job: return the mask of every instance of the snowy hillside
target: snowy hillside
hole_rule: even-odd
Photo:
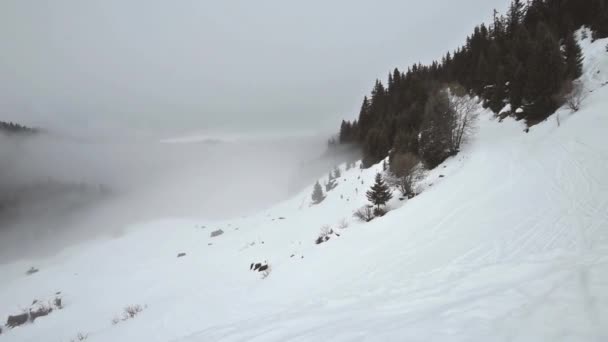
[[[81,333],[91,341],[608,341],[608,146],[605,135],[608,128],[608,40],[582,42],[586,57],[584,81],[588,92],[580,111],[559,110],[560,127],[552,117],[525,133],[523,124],[508,118],[500,123],[489,113],[481,114],[478,132],[462,153],[427,174],[420,184],[425,191],[410,201],[391,201],[392,212],[367,224],[357,221],[351,214],[366,202],[365,194],[381,165],[365,170],[343,168],[337,186],[320,205],[310,206],[311,186],[294,198],[257,215],[219,222],[172,220],[139,224],[120,238],[92,242],[74,247],[51,259],[23,261],[0,266],[0,318],[20,313],[36,299],[45,301],[61,296],[63,308],[28,324],[11,329],[3,328],[0,341],[72,341]],[[320,245],[314,243],[324,225],[330,225],[339,235]],[[251,263],[267,261],[272,269],[266,278],[249,270]],[[121,320],[124,308],[130,305],[140,305],[143,310],[131,319]],[[39,272],[25,276],[30,266],[38,267]],[[210,237],[219,228],[224,234]]]

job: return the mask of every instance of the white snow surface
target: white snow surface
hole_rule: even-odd
[[[409,201],[391,200],[392,212],[367,224],[356,221],[351,214],[366,202],[365,194],[381,165],[365,170],[343,168],[338,185],[319,206],[310,206],[312,186],[293,198],[257,215],[220,222],[171,219],[134,225],[124,237],[82,244],[46,260],[28,260],[0,266],[0,320],[19,312],[35,299],[46,300],[61,290],[65,307],[22,327],[2,331],[0,341],[70,341],[82,332],[91,341],[608,341],[608,143],[608,87],[602,86],[608,79],[608,56],[605,41],[583,42],[586,57],[584,83],[590,92],[578,113],[560,110],[561,126],[551,119],[524,132],[523,124],[506,118],[501,124],[488,113],[482,113],[477,133],[461,153],[425,175],[422,194]],[[140,304],[145,310],[132,319],[112,325],[112,319],[121,315],[125,306]],[[329,225],[341,234],[320,245],[313,244],[323,225]],[[267,278],[249,270],[250,263],[266,261],[272,266]],[[24,273],[33,265],[41,271],[28,277]],[[224,234],[211,239],[210,232],[222,228]],[[336,228],[343,219],[350,225],[345,229]],[[181,251],[188,255],[176,258]]]

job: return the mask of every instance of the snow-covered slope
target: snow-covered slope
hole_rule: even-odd
[[[170,220],[140,224],[123,237],[76,246],[53,258],[0,265],[0,318],[19,312],[35,299],[48,299],[60,290],[65,307],[24,326],[2,332],[0,341],[71,341],[80,332],[88,335],[87,341],[604,341],[608,340],[608,146],[605,135],[608,123],[608,55],[605,41],[583,42],[586,55],[584,80],[589,92],[580,112],[559,111],[561,126],[552,118],[524,133],[524,125],[507,118],[500,124],[488,112],[481,116],[478,133],[462,153],[427,174],[421,185],[425,192],[410,201],[392,200],[392,212],[367,224],[356,221],[351,214],[366,202],[365,193],[380,168],[343,170],[338,186],[320,206],[310,206],[311,187],[292,199],[255,216],[220,222]],[[127,305],[140,305],[145,309],[134,318],[112,324]],[[320,245],[313,244],[323,225],[329,225],[341,234]],[[272,271],[265,279],[249,269],[251,262],[269,261]],[[41,271],[26,277],[24,271],[34,264]],[[220,228],[225,233],[211,239],[210,232]],[[337,229],[346,220],[349,228]],[[175,258],[182,251],[187,256]]]

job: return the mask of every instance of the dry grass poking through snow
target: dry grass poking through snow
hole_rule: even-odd
[[[140,305],[130,305],[124,308],[124,309],[121,317],[116,317],[112,320],[112,324],[115,325],[121,322],[121,321],[125,321],[133,318],[143,311],[144,307]]]

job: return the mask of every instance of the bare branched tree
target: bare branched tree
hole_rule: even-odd
[[[452,153],[458,153],[463,142],[474,132],[479,114],[478,109],[478,104],[474,99],[467,95],[462,97],[454,96],[450,96],[450,104],[456,117],[455,120],[455,127],[452,136]]]
[[[573,112],[578,112],[584,99],[584,88],[581,82],[573,82],[570,87],[571,88],[566,96],[566,103],[568,107]]]
[[[369,222],[373,220],[375,216],[374,215],[373,207],[371,206],[365,206],[357,210],[354,214],[354,216],[364,222]]]
[[[390,171],[385,177],[388,183],[399,190],[403,196],[411,196],[415,195],[414,186],[418,173],[419,158],[412,153],[399,153],[392,156],[390,164]]]
[[[476,127],[476,124],[479,114],[478,104],[475,99],[467,95],[461,96],[457,96],[449,89],[433,93],[429,97],[424,110],[424,119],[420,131],[418,142],[418,153],[427,168],[433,169],[449,157],[457,154],[465,140],[472,134]]]

